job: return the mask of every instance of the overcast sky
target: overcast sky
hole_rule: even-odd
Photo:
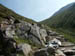
[[[75,2],[75,0],[0,0],[0,3],[11,9],[17,13],[21,15],[32,19],[36,21],[41,21],[45,19],[46,19],[51,16],[57,11],[64,6],[70,3]]]

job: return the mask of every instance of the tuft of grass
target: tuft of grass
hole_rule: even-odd
[[[27,39],[24,39],[20,37],[20,38],[17,36],[14,37],[14,38],[18,44],[23,43],[29,43],[31,42]]]

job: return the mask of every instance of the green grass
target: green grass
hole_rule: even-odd
[[[64,38],[68,39],[70,42],[75,43],[75,36],[71,35],[74,33],[64,29],[62,29],[50,28],[51,29],[54,31],[58,32],[60,34],[64,35]]]
[[[25,43],[29,44],[33,47],[40,47],[36,45],[32,42],[32,40],[24,38],[23,38],[16,36],[15,35],[14,40],[16,40],[17,44]]]
[[[18,36],[14,36],[14,40],[18,43],[16,44],[26,44],[24,43],[30,44],[30,41],[27,39],[19,38]],[[21,51],[17,54],[20,56],[24,56],[23,52]]]
[[[18,44],[23,43],[29,43],[29,40],[20,38],[14,38]]]

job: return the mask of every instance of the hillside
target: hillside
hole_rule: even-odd
[[[72,3],[62,8],[51,17],[41,22],[41,23],[46,24],[51,27],[56,29],[58,32],[58,30],[66,34],[68,34],[68,38],[70,36],[75,37],[75,3]]]
[[[38,24],[34,21],[24,17],[17,14],[11,10],[7,8],[2,5],[0,5],[0,56],[53,56],[55,51],[53,48],[49,48],[51,49],[47,48],[49,47],[45,48],[45,43],[47,42],[50,40],[46,41],[46,38],[44,37],[48,36],[49,32],[47,35],[47,31],[50,31],[45,29],[44,28],[44,24],[43,27],[39,24]],[[52,49],[52,54],[51,51],[48,50]],[[57,34],[55,33],[53,34],[51,35],[53,35]],[[41,50],[40,51],[40,52],[37,51]],[[18,20],[15,20],[16,19]],[[45,52],[42,52],[43,51]],[[47,55],[48,54],[50,55]]]
[[[42,25],[44,24],[37,23],[34,21],[25,17],[21,16],[17,14],[11,10],[7,8],[2,5],[0,5],[0,56],[74,56],[75,54],[75,48],[72,47],[75,47],[75,44],[71,42],[66,38],[63,37],[65,36],[57,32],[52,30],[53,29],[48,29],[50,28],[46,25]],[[58,14],[60,13],[57,13],[54,15]],[[72,41],[73,39],[72,37],[72,39],[70,38]],[[73,51],[68,51],[71,50]],[[55,28],[57,28],[56,26]],[[72,30],[72,27],[71,28]]]
[[[0,5],[0,21],[4,19],[4,18],[8,16],[12,16],[16,19],[20,19],[31,23],[34,22],[36,22],[28,18],[22,16],[14,12],[10,9],[7,8],[1,4]]]

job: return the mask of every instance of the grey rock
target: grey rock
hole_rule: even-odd
[[[30,29],[30,25],[29,27],[28,23],[25,22],[25,23],[16,24],[19,26],[17,30],[16,31],[17,35],[22,38],[28,38],[28,35],[27,34]]]
[[[55,55],[56,56],[66,56],[63,51],[62,51],[58,49],[54,52],[56,52]]]
[[[36,38],[40,40],[41,43],[40,44],[44,46],[45,46],[44,42],[41,37],[43,36],[41,36],[42,32],[40,35],[40,27],[37,26],[37,24],[33,24],[31,27],[31,29],[30,33],[36,37]],[[44,39],[44,38],[43,37],[43,39]]]
[[[44,48],[37,50],[34,54],[34,56],[54,56],[55,50],[52,48]]]
[[[32,50],[30,45],[28,44],[23,44],[22,46],[22,50],[25,56],[29,56],[28,55]]]
[[[35,24],[31,26],[31,31],[29,31],[39,38],[41,37],[40,34],[39,30],[40,32],[40,27],[37,26],[37,24]]]
[[[60,34],[56,32],[52,32],[50,31],[49,30],[48,35],[53,36],[58,36]]]
[[[29,24],[31,23],[21,21],[21,23],[16,25],[20,26],[19,27],[16,31],[18,36],[22,38],[28,38],[32,40],[32,42],[33,40],[36,44],[41,43],[39,44],[44,46],[45,45],[44,42],[46,42],[45,36],[46,38],[47,34],[45,29],[40,29],[40,27],[36,24]],[[32,38],[33,39],[31,39],[31,38]]]
[[[29,40],[31,40],[32,41],[34,45],[38,45],[36,44],[41,45],[41,43],[39,39],[40,38],[38,38],[34,35],[30,34],[32,35],[29,35]]]
[[[9,38],[13,38],[15,34],[15,31],[14,26],[10,25],[7,26],[9,27],[7,27],[5,32],[7,37]]]
[[[42,39],[45,43],[46,41],[46,39],[47,33],[45,29],[40,29],[41,40]]]

